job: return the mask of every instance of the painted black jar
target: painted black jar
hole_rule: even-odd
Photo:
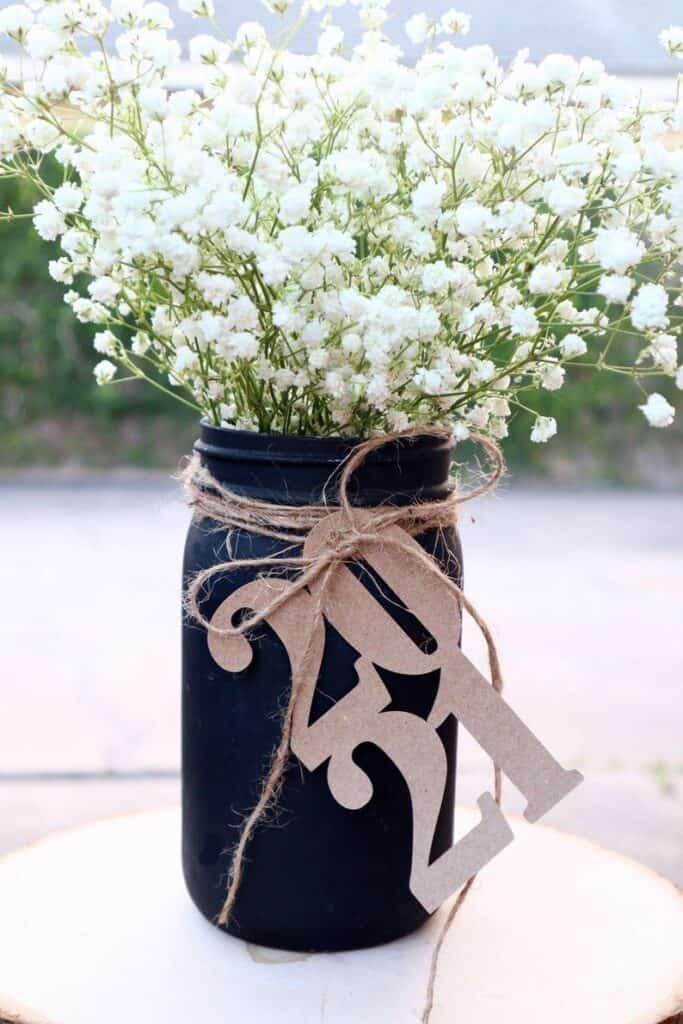
[[[249,846],[244,871],[228,932],[253,943],[292,950],[329,951],[367,947],[393,940],[419,927],[429,915],[409,891],[413,815],[406,783],[396,767],[379,748],[365,742],[355,750],[354,759],[372,781],[374,792],[368,804],[359,810],[346,810],[330,795],[326,764],[309,773],[292,754],[275,818],[260,824]],[[209,653],[206,630],[186,617],[183,624],[183,861],[186,883],[194,903],[208,919],[215,920],[223,904],[231,853],[242,822],[257,800],[260,782],[279,737],[281,712],[290,688],[290,668],[286,650],[270,627],[262,624],[252,642],[254,657],[248,669],[232,674],[220,668]],[[195,450],[217,480],[241,494],[270,502],[302,505],[335,500],[335,480],[354,443],[344,439],[255,434],[203,424]],[[403,504],[446,497],[451,454],[446,440],[427,435],[417,440],[394,442],[371,454],[352,479],[350,493],[356,505]],[[311,713],[313,722],[356,685],[356,653],[330,623],[325,624],[325,653]],[[403,676],[378,669],[391,698],[387,707],[427,718],[436,693],[439,678]],[[191,523],[185,549],[184,578],[228,558],[223,534],[212,531],[210,521]],[[432,846],[432,861],[452,845],[457,723],[450,717],[438,732],[448,756],[449,778]],[[455,530],[422,535],[418,541],[460,583],[462,558]],[[201,605],[209,619],[222,600],[257,574],[251,569],[215,578]],[[282,548],[281,542],[243,533],[233,536],[230,556],[235,559],[270,556]],[[417,644],[426,642],[418,623],[382,591],[375,595]]]

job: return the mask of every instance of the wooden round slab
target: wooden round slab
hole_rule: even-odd
[[[173,807],[106,821],[52,837],[0,860],[0,1004],[6,1019],[55,1024],[278,1024],[416,1024],[420,1019],[429,964],[441,914],[417,934],[387,946],[355,953],[304,955],[253,947],[217,931],[198,914],[184,891],[179,865],[179,812]],[[683,1008],[683,901],[676,887],[643,867],[573,836],[512,819],[516,840],[482,872],[455,922],[443,950],[431,1024],[657,1024]],[[479,817],[473,810],[458,812],[459,833],[468,830]]]

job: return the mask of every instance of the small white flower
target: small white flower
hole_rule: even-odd
[[[471,16],[453,9],[451,9],[441,16],[439,27],[444,34],[455,35],[465,35],[469,33],[471,26]]]
[[[585,190],[577,186],[568,185],[562,180],[558,178],[548,183],[545,192],[545,199],[552,212],[562,218],[572,217],[579,212],[586,202],[586,194]]]
[[[533,337],[538,333],[539,327],[537,316],[533,307],[528,307],[521,305],[516,305],[511,308],[509,315],[509,319],[512,337]]]
[[[79,187],[72,183],[65,183],[56,189],[53,195],[53,201],[56,207],[63,213],[67,214],[77,212],[83,204],[83,192]]]
[[[561,340],[559,346],[562,356],[569,359],[578,357],[584,355],[587,351],[587,346],[585,340],[580,336],[574,333],[569,333]]]
[[[442,390],[442,377],[440,373],[434,369],[420,368],[414,373],[413,381],[417,388],[428,395],[438,395]]]
[[[240,331],[250,331],[259,329],[259,322],[258,311],[251,299],[247,296],[241,296],[231,301],[228,310],[228,323],[231,328]]]
[[[174,372],[179,375],[184,373],[197,367],[199,360],[198,354],[186,345],[181,345],[177,348],[173,366]]]
[[[550,264],[537,264],[529,277],[528,283],[529,289],[532,294],[551,294],[562,289],[567,279],[567,272]]]
[[[661,31],[658,38],[660,43],[672,57],[683,58],[683,27],[677,26],[670,26],[669,28]]]
[[[301,332],[301,338],[305,345],[311,348],[317,348],[323,344],[329,329],[322,319],[315,319],[308,322]]]
[[[258,268],[266,284],[270,286],[276,287],[284,283],[290,272],[291,266],[289,260],[275,250],[258,259]]]
[[[644,243],[633,232],[620,228],[598,228],[594,244],[597,260],[604,269],[614,271],[618,274],[624,274],[626,270],[635,265],[640,261],[645,251]]]
[[[285,368],[281,368],[276,371],[274,375],[274,380],[278,388],[284,391],[291,387],[295,384],[295,374],[291,369]]]
[[[413,211],[420,222],[424,224],[432,224],[437,221],[441,213],[441,205],[446,192],[446,186],[442,183],[429,180],[422,180],[413,193],[411,199]]]
[[[641,286],[633,299],[631,309],[631,320],[634,326],[639,330],[666,328],[669,322],[667,315],[668,297],[664,287],[653,283],[648,283]]]
[[[140,90],[139,97],[140,106],[145,113],[151,117],[157,117],[163,119],[167,113],[168,109],[168,95],[165,89],[159,86],[150,86]]]
[[[280,201],[280,218],[283,223],[287,225],[291,225],[305,220],[310,211],[311,197],[312,190],[309,186],[300,184],[292,188],[284,194]]]
[[[230,340],[233,349],[237,357],[248,360],[253,359],[258,355],[259,347],[258,340],[254,335],[247,331],[239,331],[232,334]]]
[[[328,350],[322,347],[311,349],[308,352],[308,362],[310,367],[317,370],[326,368],[329,362],[330,354]]]
[[[538,416],[535,421],[530,436],[531,441],[535,443],[545,443],[557,433],[557,423],[554,417],[548,417]]]
[[[371,1],[367,4],[364,3],[359,13],[361,25],[366,31],[376,31],[380,29],[387,19],[387,13],[383,8],[381,1],[376,4]]]
[[[493,227],[494,219],[490,210],[473,200],[465,200],[458,208],[456,214],[456,222],[458,229],[462,235],[474,237],[478,237]]]
[[[659,428],[664,428],[670,426],[673,422],[675,414],[675,410],[660,393],[655,393],[650,394],[646,402],[639,407],[650,425]]]
[[[613,274],[611,275],[603,275],[600,279],[598,286],[598,292],[610,303],[623,305],[627,302],[632,290],[635,285],[635,279],[631,277]]]
[[[382,412],[385,408],[387,403],[391,396],[391,392],[387,378],[383,375],[378,373],[367,382],[366,391],[366,395],[369,402]]]
[[[178,0],[178,6],[181,11],[188,13],[196,17],[203,17],[212,18],[216,12],[212,0]]]
[[[143,5],[140,11],[140,21],[145,28],[150,29],[171,29],[173,26],[168,7],[157,0],[152,0]]]
[[[54,241],[65,231],[67,226],[63,215],[54,204],[47,200],[41,200],[34,208],[33,224],[40,237],[48,241]]]
[[[678,350],[676,337],[670,334],[660,334],[653,339],[649,347],[648,351],[655,366],[667,374],[674,375],[678,365]]]
[[[219,412],[221,417],[221,425],[229,425],[233,424],[237,417],[238,413],[236,405],[233,403],[222,403],[219,408]]]
[[[20,36],[26,33],[30,29],[34,22],[34,14],[27,6],[20,4],[14,4],[6,7],[0,11],[0,32],[15,36]]]
[[[342,348],[347,355],[353,355],[358,353],[362,347],[362,339],[356,332],[351,332],[344,335],[341,342]]]
[[[104,276],[95,279],[89,284],[88,289],[89,293],[94,301],[108,305],[113,303],[118,295],[120,290],[120,285],[110,277]]]
[[[30,57],[38,61],[48,60],[61,50],[65,43],[66,39],[65,35],[59,31],[50,30],[36,23],[26,34],[26,50]]]
[[[485,430],[488,426],[491,414],[486,404],[478,404],[467,412],[467,421],[470,426],[478,430]]]
[[[419,13],[414,15],[406,22],[405,29],[407,35],[412,43],[418,45],[425,42],[429,34],[434,31],[434,22],[424,13]]]
[[[93,371],[97,384],[102,385],[111,381],[114,377],[116,373],[116,366],[110,361],[105,359],[96,364]]]
[[[105,307],[89,299],[80,297],[74,292],[70,292],[65,295],[65,301],[69,301],[78,320],[82,323],[100,323],[107,320],[108,316],[107,311]]]
[[[135,355],[142,356],[148,351],[151,343],[149,336],[145,332],[139,331],[134,334],[131,343],[131,350]]]
[[[341,50],[344,43],[344,32],[339,26],[329,25],[324,30],[319,37],[317,49],[318,53],[322,56],[328,57],[332,54]]]
[[[189,44],[189,54],[191,63],[201,63],[212,64],[224,62],[228,60],[230,56],[230,50],[229,46],[212,36],[207,34],[200,34],[191,38]]]
[[[289,10],[292,5],[293,0],[261,0],[262,4],[269,12],[281,15],[285,14]]]
[[[196,276],[195,283],[208,303],[214,306],[219,307],[227,303],[229,299],[236,295],[238,289],[234,279],[226,275],[203,272]]]
[[[558,390],[563,386],[565,375],[565,369],[558,363],[552,363],[548,362],[542,364],[539,369],[539,377],[542,386],[545,390],[552,391]]]
[[[262,25],[258,22],[244,22],[239,27],[235,35],[235,47],[238,49],[247,50],[264,45],[267,40],[266,32]]]
[[[446,291],[455,278],[454,273],[443,260],[432,263],[428,263],[422,270],[422,287],[427,293],[436,294]]]
[[[575,84],[579,73],[579,68],[576,60],[572,56],[561,54],[550,54],[541,61],[538,70],[542,81],[548,85],[559,85],[571,87]]]
[[[389,427],[392,432],[401,432],[409,429],[411,422],[408,414],[400,410],[387,410],[387,419]]]
[[[49,261],[48,268],[49,274],[55,281],[66,284],[72,284],[74,276],[73,265],[69,259],[65,258],[59,258],[61,259]]]
[[[121,24],[135,24],[139,21],[141,13],[144,7],[144,0],[111,0],[110,5],[110,12],[113,20]]]
[[[111,330],[104,330],[106,331],[96,333],[93,340],[93,345],[96,351],[102,354],[109,355],[115,355],[118,347],[118,340]]]

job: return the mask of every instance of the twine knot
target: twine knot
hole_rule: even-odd
[[[446,431],[422,429],[382,435],[359,444],[345,460],[339,481],[337,505],[325,502],[304,506],[272,503],[242,496],[218,482],[195,454],[190,458],[180,477],[194,517],[211,521],[216,531],[225,531],[227,553],[232,554],[232,533],[240,531],[284,542],[285,547],[275,555],[260,558],[232,559],[218,563],[194,575],[186,587],[185,606],[189,616],[210,631],[218,632],[201,610],[200,597],[206,584],[218,576],[249,568],[266,572],[287,569],[300,570],[291,588],[274,599],[267,609],[244,619],[239,625],[220,630],[223,635],[245,635],[282,605],[336,564],[354,560],[363,544],[386,542],[387,527],[398,526],[411,536],[455,526],[460,505],[492,490],[504,474],[505,464],[498,444],[479,434],[472,439],[484,449],[491,465],[491,472],[479,486],[460,494],[453,486],[444,498],[405,505],[383,504],[361,509],[353,505],[349,496],[350,479],[372,452],[393,442],[428,436],[448,438]],[[303,555],[301,549],[306,536],[321,520],[341,512],[343,526],[329,530],[326,544],[310,559]],[[444,575],[433,562],[438,575]]]

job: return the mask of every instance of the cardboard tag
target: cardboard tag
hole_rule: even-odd
[[[296,698],[291,743],[292,751],[310,772],[329,760],[327,777],[332,795],[346,809],[360,809],[373,797],[372,781],[352,759],[355,748],[366,741],[375,744],[394,762],[408,785],[413,813],[413,841],[409,889],[426,910],[431,913],[513,840],[513,834],[492,794],[485,792],[477,800],[482,819],[475,827],[430,865],[429,856],[447,780],[447,758],[437,730],[451,714],[466,728],[494,762],[527,799],[525,818],[536,821],[583,781],[579,771],[565,771],[457,646],[460,627],[460,609],[457,595],[416,556],[424,554],[417,542],[398,526],[392,526],[379,539],[364,542],[357,554],[390,588],[437,642],[434,651],[421,650],[343,562],[336,567],[324,588],[321,576],[309,589],[295,592],[266,619],[288,651]],[[310,726],[310,711],[322,661],[325,635],[322,614],[360,655],[355,664],[358,684]],[[392,700],[376,668],[417,676],[440,670],[437,695],[427,721],[406,712],[384,710]],[[210,623],[216,630],[227,630],[240,610],[266,610],[276,595],[293,587],[290,581],[264,576],[240,588],[221,603]],[[227,672],[242,671],[252,662],[251,642],[244,636],[227,636],[211,630],[207,637],[214,660]],[[304,543],[304,557],[315,558],[344,530],[346,521],[342,512],[330,514],[311,531]],[[366,512],[355,510],[360,529]]]

